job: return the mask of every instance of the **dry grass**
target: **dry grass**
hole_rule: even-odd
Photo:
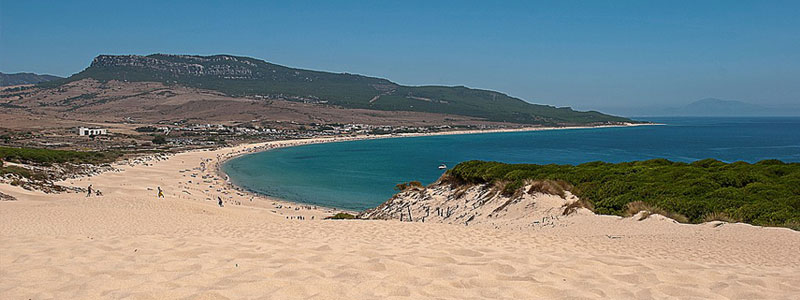
[[[525,180],[524,182],[503,180],[495,182],[492,186],[493,190],[501,191],[503,194],[512,198],[519,198],[525,193],[529,194],[538,193],[561,196],[560,197],[565,198],[566,194],[565,192],[570,190],[574,187],[565,181],[559,180]],[[530,186],[526,191],[524,188],[525,186]],[[515,186],[519,184],[519,188]]]
[[[453,192],[453,197],[456,199],[460,199],[464,196],[465,196],[469,188],[468,186],[460,186],[456,188],[454,194]]]
[[[570,190],[574,187],[567,182],[562,180],[527,180],[524,185],[531,185],[527,192],[528,194],[536,192],[553,195],[557,195],[563,198],[565,197],[565,192]]]
[[[445,172],[437,181],[435,184],[444,185],[450,185],[452,189],[453,188],[456,188],[461,187],[466,185],[466,182],[457,177],[451,175],[447,172]]]
[[[402,192],[408,190],[415,190],[424,189],[424,187],[421,182],[417,181],[409,181],[411,182],[401,183],[396,185],[394,189]]]
[[[593,212],[595,208],[593,204],[589,201],[584,199],[580,199],[576,201],[568,204],[564,206],[564,210],[562,213],[562,215],[566,216],[576,212],[579,208],[585,208]]]
[[[507,201],[492,211],[492,212],[489,216],[491,217],[492,215],[504,210],[506,207],[514,202],[514,200],[513,198],[508,200]]]
[[[459,179],[446,173],[445,173],[432,185],[448,186],[453,191],[453,195],[454,199],[460,199],[465,196],[470,187],[467,183]]]
[[[688,223],[688,218],[678,213],[670,212],[658,207],[654,205],[649,204],[642,201],[635,201],[627,204],[626,207],[625,216],[631,217],[643,212],[640,216],[639,221],[643,220],[654,214],[658,214],[669,218],[681,223]]]
[[[513,183],[507,180],[499,180],[491,184],[490,189],[492,194],[499,194],[503,193],[505,196],[509,196],[513,197],[518,196],[517,194],[517,190],[515,190],[511,193],[504,193],[502,192],[506,191],[508,185]]]
[[[703,217],[703,222],[720,221],[731,223],[735,223],[739,221],[723,212],[711,212]]]

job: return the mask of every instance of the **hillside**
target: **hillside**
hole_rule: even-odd
[[[498,92],[460,87],[432,86],[403,86],[384,79],[344,73],[332,73],[291,68],[252,58],[225,55],[201,56],[155,54],[147,56],[127,55],[116,56],[104,55],[97,56],[88,68],[66,79],[45,83],[44,87],[51,87],[89,78],[104,82],[113,80],[135,82],[159,82],[217,91],[233,97],[253,97],[269,99],[285,99],[309,103],[330,104],[345,108],[366,109],[389,111],[412,111],[467,116],[479,118],[489,121],[526,124],[565,125],[633,122],[625,118],[612,116],[593,111],[579,112],[566,107],[562,108],[533,104]]]
[[[61,79],[61,77],[50,75],[43,75],[31,73],[20,73],[8,74],[0,72],[0,87],[5,86],[23,85],[40,83],[58,79]]]

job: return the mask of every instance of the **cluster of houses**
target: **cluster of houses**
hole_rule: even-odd
[[[239,125],[233,126],[221,124],[183,124],[177,123],[172,126],[165,126],[153,127],[154,131],[168,135],[172,132],[177,133],[199,133],[231,135],[280,135],[286,137],[307,137],[336,135],[359,134],[383,134],[417,132],[430,132],[446,130],[452,128],[446,125],[425,127],[417,126],[399,126],[379,125],[357,124],[315,124],[301,125],[291,121],[290,126],[281,126],[289,128],[294,127],[297,129],[280,129],[265,127],[254,125]]]
[[[156,131],[168,134],[171,132],[198,132],[216,134],[251,134],[253,135],[278,133],[279,130],[268,128],[259,127],[237,126],[228,126],[221,124],[193,124],[191,125],[180,125],[173,127],[163,126],[155,127]]]
[[[91,136],[106,135],[108,134],[107,129],[103,128],[97,128],[81,127],[77,127],[75,130],[78,135],[81,136]]]
[[[222,140],[235,139],[243,140],[251,137],[270,140],[277,139],[309,138],[325,136],[330,136],[364,134],[383,134],[420,133],[444,131],[452,129],[451,126],[444,125],[434,126],[396,126],[359,124],[355,123],[347,124],[300,124],[293,122],[285,123],[276,121],[276,127],[281,127],[282,129],[271,128],[252,124],[229,125],[221,124],[188,124],[184,122],[164,123],[160,125],[139,127],[136,131],[149,134],[164,135],[172,144],[187,145],[193,145],[214,144]],[[99,136],[108,134],[108,130],[104,128],[88,127],[76,127],[75,132],[80,136]]]
[[[420,133],[441,131],[450,129],[452,127],[447,125],[421,127],[423,126],[400,126],[378,125],[356,124],[327,124],[323,125],[319,125],[310,130],[321,133],[323,135],[336,135],[359,134],[381,134],[404,133]]]

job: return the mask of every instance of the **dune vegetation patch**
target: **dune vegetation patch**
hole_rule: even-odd
[[[38,165],[49,165],[55,163],[93,164],[109,163],[114,161],[123,154],[117,151],[89,151],[53,150],[49,149],[31,148],[0,147],[0,160],[13,162],[28,163]]]
[[[624,216],[629,217],[633,217],[638,215],[639,220],[643,220],[654,214],[658,214],[672,219],[679,222],[684,223],[688,223],[688,218],[681,214],[663,209],[657,206],[649,204],[645,202],[641,201],[635,201],[627,204]]]
[[[397,184],[394,189],[398,191],[404,191],[409,189],[413,189],[422,188],[424,187],[422,183],[419,181],[408,181],[410,182],[401,183]]]
[[[343,220],[356,219],[356,216],[348,213],[337,213],[337,214],[325,218],[325,219],[338,220]]]
[[[631,216],[644,211],[640,216],[659,214],[672,218],[680,222],[697,223],[715,220],[730,222],[741,222],[765,226],[779,226],[797,229],[800,222],[800,163],[787,163],[777,160],[767,160],[752,164],[744,162],[727,163],[712,159],[699,160],[691,163],[675,162],[664,159],[618,163],[593,162],[577,165],[566,165],[508,164],[496,162],[470,161],[459,164],[447,172],[442,181],[453,185],[494,183],[503,185],[503,194],[512,195],[525,185],[532,191],[562,196],[566,190],[582,199],[565,208],[564,214],[571,213],[579,207],[586,207],[600,214]]]

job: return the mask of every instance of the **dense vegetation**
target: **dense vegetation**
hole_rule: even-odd
[[[632,207],[647,207],[683,218],[689,222],[696,223],[717,219],[737,221],[766,226],[782,226],[800,230],[800,163],[786,163],[776,160],[767,160],[752,164],[742,162],[726,163],[711,159],[702,160],[691,163],[673,162],[663,159],[618,163],[593,162],[574,166],[568,165],[505,164],[496,162],[470,161],[459,164],[447,172],[447,179],[462,183],[492,183],[505,184],[503,193],[512,193],[521,187],[526,180],[543,180],[564,181],[571,185],[570,190],[583,200],[589,202],[597,213],[623,215]]]
[[[152,139],[152,143],[155,144],[159,145],[166,144],[167,142],[166,138],[162,135],[157,135]]]
[[[58,150],[26,148],[0,147],[0,160],[33,164],[45,165],[49,165],[53,163],[67,163],[65,162],[80,164],[96,164],[112,162],[122,155],[121,153],[112,151],[98,152],[94,151],[90,152],[62,150]]]
[[[348,213],[337,213],[337,214],[325,218],[325,219],[338,220],[345,220],[356,219],[356,216],[353,215]]]
[[[55,86],[77,80],[89,78],[105,82],[110,80],[131,81],[150,81],[189,86],[219,91],[234,96],[261,96],[310,101],[324,102],[344,107],[397,111],[414,111],[453,114],[474,117],[494,121],[545,125],[632,122],[628,119],[607,115],[595,111],[579,112],[567,107],[559,108],[551,106],[531,104],[519,99],[498,92],[460,87],[432,86],[402,86],[385,79],[344,73],[332,73],[290,68],[251,58],[222,55],[210,56],[186,56],[155,54],[146,57],[128,56],[98,56],[89,68],[68,78],[43,84],[43,86]]]

